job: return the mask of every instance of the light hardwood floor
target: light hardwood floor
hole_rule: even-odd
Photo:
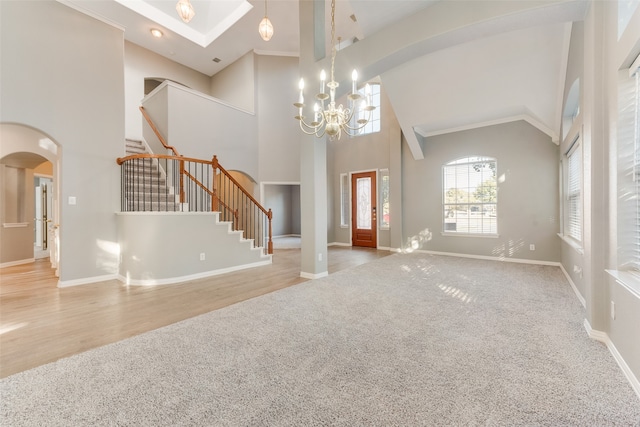
[[[174,285],[150,286],[127,286],[116,280],[67,288],[57,288],[57,279],[50,268],[48,259],[38,260],[34,263],[0,269],[0,378],[94,348],[114,342],[267,293],[306,281],[300,277],[300,249],[276,249],[270,265]],[[389,255],[388,251],[360,248],[330,247],[328,254],[329,274]]]

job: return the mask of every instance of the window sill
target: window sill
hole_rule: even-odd
[[[486,233],[488,234],[470,233],[465,233],[445,232],[441,232],[442,237],[443,236],[450,237],[471,237],[492,238],[498,238],[500,234],[492,234]]]
[[[583,255],[584,255],[584,250],[579,242],[578,242],[571,238],[560,233],[557,233],[558,237],[559,237],[566,243],[574,249],[578,254]]]
[[[616,281],[619,284],[623,287],[628,290],[638,298],[640,298],[640,275],[635,274],[631,272],[622,270],[605,270],[608,274],[612,276]]]

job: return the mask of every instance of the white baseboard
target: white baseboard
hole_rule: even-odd
[[[301,237],[301,235],[299,234],[284,234],[286,235],[282,235],[272,236],[273,239],[279,238],[296,237]]]
[[[614,344],[610,339],[607,333],[601,331],[593,330],[588,320],[584,319],[584,326],[589,337],[596,340],[604,343],[607,347],[630,384],[639,399],[640,399],[640,381],[635,376],[627,364],[622,356],[618,351]]]
[[[412,252],[423,253],[435,255],[452,256],[457,257],[487,260],[518,263],[540,265],[556,266],[560,266],[560,263],[551,261],[535,260],[513,258],[490,256],[477,255],[469,254],[464,254],[447,252],[443,252],[424,250],[416,250]],[[401,250],[400,252],[405,252]]]
[[[59,280],[57,286],[58,288],[62,288],[83,285],[90,284],[107,281],[118,279],[118,276],[115,274],[111,274],[109,275],[97,276],[86,278],[65,281]]]
[[[223,274],[256,267],[268,265],[273,262],[270,256],[268,260],[242,265],[225,268],[199,273],[183,276],[161,279],[152,279],[134,280],[128,279],[122,275],[118,275],[117,279],[129,286],[153,286],[174,284],[206,278]]]
[[[304,272],[300,272],[300,277],[313,280],[329,276],[327,271],[324,272],[320,273],[317,274]]]
[[[563,263],[560,263],[560,267],[565,276],[573,289],[576,296],[584,308],[586,308],[586,301],[584,297],[581,294],[573,281],[570,276],[567,272],[562,264]]]
[[[35,262],[35,258],[29,258],[27,259],[20,260],[14,261],[12,261],[0,264],[0,268],[2,268],[20,265],[31,263]]]

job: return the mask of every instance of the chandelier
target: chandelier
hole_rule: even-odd
[[[348,96],[349,106],[344,108],[342,104],[336,107],[335,98],[336,89],[339,85],[334,78],[334,68],[336,52],[335,39],[335,0],[331,1],[331,41],[332,51],[331,58],[330,81],[326,83],[326,74],[323,69],[320,75],[320,91],[316,96],[317,101],[313,108],[313,120],[308,123],[303,115],[304,101],[304,80],[300,78],[299,87],[300,92],[298,102],[293,104],[298,110],[298,115],[294,117],[299,121],[301,130],[308,135],[314,135],[319,138],[328,135],[331,140],[340,139],[342,131],[351,136],[357,135],[361,129],[365,127],[368,122],[375,107],[371,105],[371,92],[368,84],[365,88],[365,96],[360,95],[357,88],[357,70],[352,71],[352,90]],[[330,90],[327,95],[325,86]],[[328,99],[328,105],[325,104]]]
[[[191,6],[190,0],[179,0],[176,6],[177,13],[184,22],[187,23],[195,16],[195,12],[192,5]]]

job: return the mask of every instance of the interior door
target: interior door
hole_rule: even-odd
[[[352,245],[356,246],[377,248],[377,222],[376,199],[376,171],[372,172],[354,173],[351,180],[352,192]]]

